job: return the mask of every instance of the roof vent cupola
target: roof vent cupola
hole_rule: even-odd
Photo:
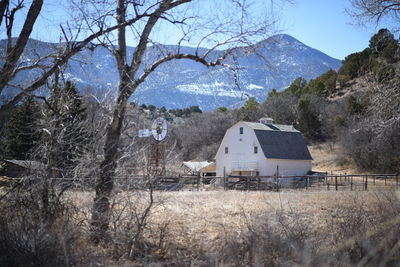
[[[268,117],[263,117],[259,119],[259,122],[265,125],[272,125],[274,120],[272,118]]]

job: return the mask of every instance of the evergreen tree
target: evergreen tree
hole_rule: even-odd
[[[331,69],[317,78],[318,79],[324,84],[325,88],[325,95],[329,95],[333,93],[336,89],[336,82],[338,74],[336,74],[338,73],[334,70]]]
[[[246,102],[243,107],[240,108],[238,112],[238,117],[240,120],[249,121],[255,121],[259,119],[260,115],[259,104],[255,99],[255,97],[250,97]]]
[[[222,112],[227,112],[228,109],[226,107],[222,106],[223,107],[219,107],[217,110],[217,111]]]
[[[298,127],[300,131],[308,137],[311,138],[318,138],[320,137],[321,129],[321,123],[316,112],[312,106],[311,103],[310,99],[306,98],[301,98],[298,102],[297,108],[298,116],[297,120],[298,122]]]
[[[41,114],[39,104],[29,95],[21,105],[16,107],[5,129],[5,137],[3,141],[3,146],[4,156],[8,158],[23,160],[28,159],[31,151],[39,142],[41,134],[40,133],[40,124]]]
[[[278,89],[273,88],[270,92],[269,91],[267,97],[266,102],[267,100],[279,95],[280,93],[276,90]]]
[[[287,91],[299,97],[304,93],[304,89],[305,89],[307,85],[307,81],[303,78],[301,77],[297,77],[292,83],[285,91]]]
[[[322,96],[327,95],[325,84],[318,78],[314,79],[311,79],[307,86],[303,90],[303,94],[305,93],[319,95],[317,96]]]
[[[250,97],[246,102],[243,108],[248,111],[254,111],[258,108],[259,104],[255,99],[255,97]]]
[[[394,37],[394,36],[389,30],[385,29],[380,29],[376,34],[372,36],[369,42],[369,47],[371,50],[373,55],[374,54],[378,54],[382,53],[385,49],[392,49],[396,46],[397,42]],[[392,55],[394,54],[393,52]]]
[[[368,68],[369,61],[370,55],[371,53],[369,48],[365,49],[361,52],[351,54],[346,57],[342,63],[342,65],[338,72],[340,79],[344,80],[345,81],[356,78],[361,73],[365,72]]]
[[[202,110],[198,107],[200,106],[195,105],[197,106],[193,106],[189,107],[190,114],[191,113],[202,113]]]
[[[57,135],[57,140],[52,142],[49,148],[52,152],[52,165],[54,165],[65,172],[74,168],[76,159],[83,153],[88,140],[90,137],[84,127],[83,122],[86,118],[86,111],[83,105],[82,99],[73,83],[69,81],[67,81],[62,89],[54,88],[53,89],[49,102],[52,107],[47,116],[47,126],[53,136],[48,138],[53,138]]]

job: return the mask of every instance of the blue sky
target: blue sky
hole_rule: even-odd
[[[342,59],[349,54],[360,51],[367,47],[370,37],[379,30],[379,28],[385,27],[391,29],[394,24],[387,22],[377,26],[373,25],[367,25],[363,27],[352,25],[355,22],[345,13],[345,8],[350,7],[350,0],[296,0],[294,4],[287,4],[275,1],[275,2],[280,3],[273,8],[279,22],[278,27],[278,33],[286,33],[291,35],[308,46],[315,48],[335,58]],[[50,41],[57,42],[59,39],[59,23],[65,21],[66,12],[63,10],[67,8],[66,0],[51,0],[46,2],[42,13],[36,25],[32,38],[44,41]],[[258,12],[257,8],[261,6],[269,6],[271,0],[253,0],[254,4],[254,12]],[[5,38],[4,32],[0,32],[0,39]],[[212,4],[214,0],[202,0]],[[65,8],[59,8],[62,1]]]
[[[349,54],[360,51],[367,47],[371,36],[377,32],[381,28],[393,28],[394,23],[386,21],[377,27],[374,25],[354,26],[355,21],[345,12],[345,9],[350,7],[350,0],[297,0],[295,5],[286,5],[280,9],[281,27],[284,32],[291,35],[300,41],[329,55],[338,59],[342,59]]]

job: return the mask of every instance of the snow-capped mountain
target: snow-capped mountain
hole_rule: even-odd
[[[308,80],[316,77],[330,69],[338,69],[341,65],[340,61],[305,45],[289,35],[276,35],[252,47],[238,48],[234,50],[233,55],[235,71],[225,67],[208,68],[201,64],[188,60],[179,60],[168,62],[156,69],[138,89],[131,98],[132,101],[168,108],[182,108],[198,104],[202,110],[211,110],[221,106],[228,107],[244,101],[249,97],[255,96],[258,101],[264,101],[268,92],[274,88],[279,90],[285,88],[295,79],[300,76]],[[114,57],[104,47],[98,47],[94,51],[86,50],[81,52],[70,61],[64,72],[64,77],[75,82],[80,89],[89,88],[101,92],[115,92],[118,84],[119,78]],[[30,46],[25,50],[23,61],[34,61],[33,46],[36,53],[45,54],[57,45],[35,41],[31,41]],[[148,47],[144,62],[150,62],[160,54],[160,47]],[[34,77],[38,73],[33,72],[20,74],[17,80],[29,82],[29,77]],[[181,47],[179,52],[193,53],[196,48],[186,47]],[[162,46],[163,52],[178,49],[172,46]],[[214,59],[224,51],[215,51],[209,56]],[[0,42],[0,53],[4,53],[4,42]],[[130,47],[129,51],[131,55],[134,48]],[[206,51],[201,49],[200,53]]]

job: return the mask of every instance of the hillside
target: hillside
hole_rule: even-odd
[[[317,172],[323,172],[343,174],[354,174],[365,173],[357,168],[354,162],[350,159],[342,156],[344,155],[343,149],[340,145],[331,143],[324,143],[322,144],[310,145],[309,150],[313,158],[312,169]]]
[[[209,69],[190,60],[182,60],[169,62],[161,66],[142,84],[131,98],[131,101],[147,104],[152,104],[159,107],[164,106],[169,109],[174,108],[184,108],[194,105],[199,105],[202,110],[213,110],[221,106],[239,106],[250,97],[255,97],[259,101],[264,101],[268,92],[274,88],[279,89],[285,88],[296,78],[301,76],[307,79],[314,78],[330,69],[338,70],[341,64],[339,60],[332,58],[325,54],[302,43],[289,35],[276,35],[254,46],[237,48],[228,62],[238,68],[237,75],[237,83],[235,83],[234,73],[229,69],[220,67]],[[64,77],[76,83],[77,86],[81,91],[89,87],[100,94],[115,91],[118,84],[118,77],[115,59],[104,47],[98,47],[93,51],[85,50],[76,55],[64,71]],[[21,64],[34,61],[36,55],[44,55],[62,48],[62,45],[31,40],[23,55]],[[159,45],[149,47],[146,52],[145,61],[160,57],[171,51],[175,51],[179,47]],[[28,83],[39,74],[33,71],[21,73],[16,79]],[[194,53],[195,48],[189,47],[180,47],[181,52]],[[209,57],[214,59],[225,51],[214,51]],[[5,43],[3,39],[0,43],[0,52],[5,50]],[[128,47],[128,54],[132,54],[135,47]],[[205,53],[206,49],[200,48],[199,53]]]

